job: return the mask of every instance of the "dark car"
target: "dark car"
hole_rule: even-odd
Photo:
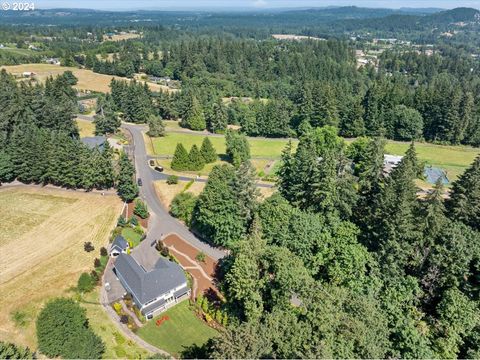
[[[155,161],[151,159],[150,161],[149,159],[149,165],[153,167],[155,165]]]
[[[162,172],[164,171],[164,168],[160,166],[155,166],[154,169],[155,171]]]
[[[143,184],[142,179],[140,178],[138,178],[137,182],[138,186],[142,186]]]

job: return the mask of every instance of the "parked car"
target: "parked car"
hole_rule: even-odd
[[[155,161],[152,159],[149,160],[149,165],[153,167],[154,165],[155,167]]]
[[[138,186],[142,186],[143,184],[142,179],[140,178],[138,178],[137,182]]]
[[[155,166],[154,169],[155,171],[162,172],[164,171],[164,168],[160,166]]]

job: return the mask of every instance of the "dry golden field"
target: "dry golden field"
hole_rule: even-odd
[[[108,237],[122,208],[122,203],[116,196],[34,187],[25,187],[0,188],[0,251],[2,258],[0,265],[0,330],[0,340],[5,340],[29,346],[34,349],[36,344],[35,327],[35,319],[42,305],[50,298],[69,294],[69,290],[75,286],[81,272],[92,270],[94,258],[99,256],[100,247],[108,244]],[[88,253],[83,250],[83,243],[90,240],[95,247],[93,252]]]
[[[77,125],[79,129],[80,136],[81,138],[94,136],[95,134],[95,125],[94,123],[90,121],[77,118],[76,121]]]
[[[110,91],[109,86],[112,78],[119,80],[124,80],[131,81],[128,79],[110,75],[99,74],[89,70],[72,67],[66,67],[49,64],[21,64],[23,65],[1,66],[0,69],[6,69],[6,71],[13,74],[20,75],[24,72],[33,72],[37,74],[36,79],[41,82],[45,81],[47,77],[59,75],[68,70],[70,70],[78,79],[78,84],[73,87],[82,90],[88,90],[106,93]],[[148,85],[152,91],[168,91],[168,87],[159,85],[158,84],[148,83]]]
[[[127,33],[123,34],[115,34],[110,36],[104,35],[103,38],[104,41],[120,41],[138,38],[142,37],[141,36],[141,34],[135,33]]]

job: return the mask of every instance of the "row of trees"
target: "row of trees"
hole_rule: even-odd
[[[96,148],[91,149],[82,144],[78,137],[78,132],[74,119],[76,104],[76,96],[70,85],[71,80],[66,76],[60,76],[55,79],[49,78],[44,86],[18,83],[3,70],[0,74],[0,98],[2,99],[0,107],[0,182],[8,182],[16,179],[28,183],[48,183],[70,188],[101,189],[113,187],[115,182],[115,174],[113,164],[113,152],[106,143],[102,149]]]
[[[173,158],[171,164],[171,169],[178,171],[197,171],[202,170],[205,164],[212,163],[216,161],[218,157],[212,144],[209,138],[205,137],[199,150],[196,144],[192,145],[189,153],[181,143],[177,144]]]

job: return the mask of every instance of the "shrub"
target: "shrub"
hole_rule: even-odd
[[[50,358],[61,357],[66,359],[75,358],[97,359],[101,358],[105,350],[105,345],[101,339],[94,333],[88,325],[88,320],[85,314],[86,311],[71,299],[59,298],[47,303],[38,316],[36,323],[36,329],[39,351]]]
[[[82,273],[79,278],[77,284],[77,290],[84,293],[89,292],[94,289],[95,283],[94,281],[88,273]]]
[[[178,184],[179,180],[178,176],[174,175],[170,175],[170,177],[169,175],[166,181],[167,184],[170,185]]]
[[[197,300],[196,298],[196,303],[199,308],[202,308],[203,300],[204,302],[204,297],[202,295],[198,295]]]
[[[18,346],[12,343],[8,343],[6,342],[0,341],[0,359],[35,359],[36,357],[34,353],[32,353],[28,347],[24,347]]]
[[[184,193],[186,191],[193,185],[194,181],[195,180],[190,180],[185,186],[183,190]]]
[[[189,226],[191,223],[192,215],[197,201],[197,197],[191,193],[187,192],[182,192],[174,197],[171,204],[170,211],[172,215],[182,220]]]
[[[24,312],[20,311],[16,311],[12,313],[11,314],[11,318],[17,327],[25,327],[27,324],[27,314]]]
[[[97,268],[101,266],[101,262],[100,259],[96,258],[94,260],[94,267]]]
[[[134,216],[132,216],[129,221],[130,224],[134,226],[138,225],[138,219]]]
[[[122,305],[120,303],[116,302],[112,305],[114,309],[118,315],[121,315],[122,311]]]
[[[164,247],[164,246],[163,242],[159,239],[156,240],[156,244],[155,246],[156,250],[160,252]]]
[[[207,299],[205,297],[204,300],[202,303],[202,310],[206,315],[209,311],[209,304]]]
[[[161,251],[160,250],[161,255],[165,257],[169,257],[170,254],[169,251],[168,247],[164,246],[166,247],[163,247]]]
[[[100,255],[103,256],[101,257],[108,256],[108,252],[106,248],[105,247],[101,247],[100,251]]]
[[[204,318],[207,323],[209,323],[213,320],[211,315],[208,314],[204,314]]]
[[[200,252],[196,255],[195,259],[199,262],[201,262],[205,263],[206,257],[205,253],[204,252]]]
[[[129,320],[129,317],[126,315],[121,315],[120,318],[120,322],[123,324],[128,324]]]
[[[137,234],[142,235],[144,234],[144,231],[140,225],[136,225],[134,229],[134,230]]]
[[[99,279],[100,279],[99,275],[96,270],[92,270],[90,274],[91,279],[96,283],[94,284],[98,283]]]
[[[143,219],[144,219],[148,218],[149,214],[147,206],[142,200],[138,199],[135,202],[134,214],[138,216]]]
[[[222,313],[221,311],[217,309],[214,316],[215,320],[218,324],[221,324],[222,322],[222,317],[223,319]]]
[[[228,317],[227,313],[224,313],[222,319],[221,325],[225,327],[228,325]]]
[[[117,225],[117,226],[124,227],[127,225],[127,221],[125,217],[122,215],[118,218]]]
[[[84,243],[84,249],[87,253],[88,252],[94,251],[95,248],[94,248],[93,244],[89,241]]]

